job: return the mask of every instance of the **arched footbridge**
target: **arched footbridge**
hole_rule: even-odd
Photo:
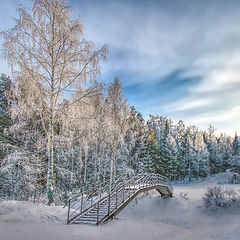
[[[173,188],[171,184],[167,178],[161,175],[157,174],[139,174],[128,180],[124,180],[120,179],[119,184],[117,180],[114,185],[109,192],[109,186],[107,186],[108,190],[107,191],[106,186],[98,189],[97,191],[89,193],[90,192],[82,192],[72,197],[68,201],[68,209],[67,224],[90,224],[99,225],[104,223],[110,219],[118,213],[134,199],[140,193],[155,189],[160,193],[162,197],[173,197]]]

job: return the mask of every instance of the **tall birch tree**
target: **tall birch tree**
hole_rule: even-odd
[[[30,10],[23,7],[17,8],[18,16],[15,20],[15,26],[11,29],[1,33],[4,40],[4,56],[10,64],[17,89],[24,88],[24,94],[18,94],[18,114],[23,114],[28,115],[31,111],[35,111],[40,117],[42,127],[47,137],[47,151],[48,155],[47,178],[47,192],[54,192],[54,148],[55,124],[60,110],[60,106],[64,98],[68,98],[71,92],[82,89],[87,85],[86,91],[81,90],[82,94],[80,99],[92,92],[96,87],[95,83],[96,75],[100,72],[99,61],[106,59],[106,47],[104,46],[98,50],[94,50],[94,44],[83,37],[83,26],[79,18],[72,19],[71,15],[72,9],[66,5],[65,0],[35,0]]]

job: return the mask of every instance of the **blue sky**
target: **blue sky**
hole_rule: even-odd
[[[109,50],[108,61],[102,65],[101,79],[109,81],[118,76],[122,83],[124,92],[130,103],[147,118],[149,114],[157,114],[170,117],[176,122],[180,119],[184,120],[188,125],[193,124],[203,129],[207,129],[210,124],[214,125],[218,130],[233,135],[236,130],[240,135],[240,19],[240,1],[222,0],[122,0],[68,0],[67,3],[73,6],[73,15],[80,17],[84,25],[84,32],[87,39],[94,41],[97,48],[108,43]],[[0,12],[0,27],[2,31],[14,25],[11,17],[15,16],[17,5],[21,3],[29,5],[29,1],[2,0]],[[9,72],[6,63],[1,61],[1,72]]]

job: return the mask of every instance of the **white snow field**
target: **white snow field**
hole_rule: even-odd
[[[46,240],[50,239],[63,240],[88,240],[92,239],[101,240],[126,240],[130,239],[143,240],[208,240],[212,239],[221,240],[240,240],[240,212],[238,209],[234,210],[225,210],[216,213],[210,212],[204,209],[202,201],[203,196],[209,186],[225,182],[226,174],[220,174],[201,182],[196,182],[189,184],[180,184],[174,185],[174,198],[166,200],[162,199],[157,192],[153,191],[149,192],[149,195],[143,195],[139,197],[131,203],[113,220],[102,226],[76,225],[65,225],[67,209],[60,206],[56,207],[50,207],[40,204],[34,204],[26,202],[10,201],[0,201],[0,240]],[[240,185],[226,185],[229,187],[240,188]]]

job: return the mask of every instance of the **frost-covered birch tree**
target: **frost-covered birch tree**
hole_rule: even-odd
[[[47,149],[48,156],[47,179],[47,191],[53,191],[54,159],[55,126],[60,109],[60,105],[63,99],[69,97],[71,92],[81,89],[81,93],[80,99],[89,94],[96,88],[95,82],[96,76],[99,72],[99,61],[106,59],[106,47],[104,46],[98,50],[94,50],[94,44],[83,37],[83,26],[79,18],[72,19],[71,14],[71,7],[67,6],[64,0],[35,0],[30,11],[23,7],[17,8],[18,16],[15,20],[16,25],[11,29],[1,33],[4,40],[4,56],[8,61],[11,67],[17,90],[19,93],[17,96],[17,106],[15,110],[18,117],[22,115],[28,116],[32,111],[36,112],[40,119],[42,128],[47,137]],[[82,90],[86,83],[88,88]],[[20,87],[24,89],[24,93],[20,91]]]

